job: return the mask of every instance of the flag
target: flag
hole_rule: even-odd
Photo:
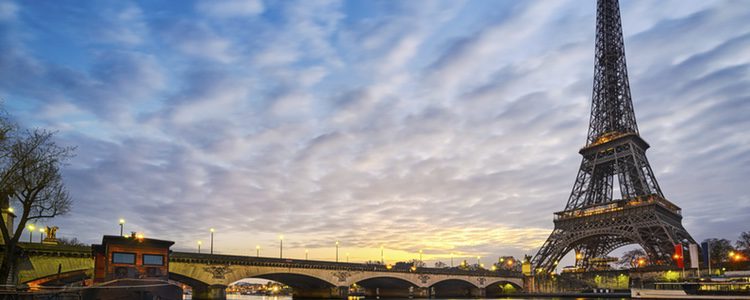
[[[689,244],[690,264],[690,268],[696,269],[699,268],[699,256],[698,245],[696,244]]]
[[[679,243],[674,245],[674,253],[673,258],[678,268],[684,268],[684,263],[683,248],[681,243]]]

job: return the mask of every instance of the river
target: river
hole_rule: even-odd
[[[292,297],[282,296],[265,296],[247,295],[231,294],[227,294],[227,299],[230,300],[292,300]],[[580,300],[598,300],[600,299],[613,300],[617,298],[598,298],[562,297],[555,297],[553,298],[486,298],[483,300],[502,299],[509,300],[507,299],[526,300],[573,300],[571,299]],[[430,298],[436,300],[454,300],[458,298]],[[186,295],[184,299],[191,299],[189,295]],[[359,299],[356,297],[350,297],[350,299]],[[620,298],[623,299],[630,299],[628,298]]]

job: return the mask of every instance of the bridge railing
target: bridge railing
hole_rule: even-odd
[[[210,263],[208,264],[228,264],[247,265],[266,266],[271,267],[320,269],[362,271],[392,272],[403,273],[418,273],[473,276],[502,277],[522,277],[522,273],[506,270],[466,270],[455,268],[438,268],[420,267],[413,270],[410,268],[398,268],[394,266],[390,268],[384,265],[376,264],[368,264],[324,261],[259,257],[192,253],[180,252],[174,252],[170,254],[170,261],[181,262]]]

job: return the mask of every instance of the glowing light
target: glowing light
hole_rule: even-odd
[[[213,232],[211,233],[215,232],[215,229],[214,228],[210,228],[210,232]]]
[[[9,211],[7,212],[13,213],[14,211],[15,210],[11,207],[10,206],[7,210]]]
[[[35,226],[33,224],[29,224],[27,227],[30,231],[34,231],[35,230]]]
[[[390,264],[387,264],[386,267],[386,269],[390,270],[394,267]]]
[[[119,224],[125,224],[125,219],[121,218],[119,220]]]
[[[144,235],[142,233],[138,233],[136,236],[137,239],[143,239],[144,237]]]
[[[202,241],[198,240],[200,241],[197,241],[198,246],[199,245],[202,245]]]

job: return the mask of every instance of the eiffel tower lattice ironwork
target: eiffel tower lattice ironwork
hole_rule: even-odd
[[[591,269],[605,256],[615,249],[625,245],[639,244],[648,256],[649,264],[667,265],[673,263],[672,257],[675,243],[695,242],[682,225],[681,209],[664,197],[645,154],[650,145],[640,137],[635,118],[627,73],[618,0],[598,0],[597,5],[595,68],[590,123],[586,145],[579,152],[583,158],[575,183],[565,209],[554,214],[554,230],[531,262],[538,272],[551,272],[562,257],[571,251],[575,251],[576,267],[587,270]],[[619,189],[620,199],[613,199],[614,188]]]

